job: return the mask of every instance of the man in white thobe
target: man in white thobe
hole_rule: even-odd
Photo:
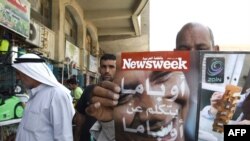
[[[57,81],[51,70],[48,68],[43,59],[38,56],[34,54],[25,54],[16,59],[16,60],[12,66],[16,69],[17,79],[21,80],[28,93],[30,97],[25,107],[24,114],[18,128],[17,136],[16,137],[16,141],[73,141],[72,126],[72,119],[75,111],[74,110],[70,94],[70,90],[69,90]]]

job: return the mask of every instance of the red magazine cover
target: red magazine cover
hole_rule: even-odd
[[[162,51],[158,52],[143,52],[123,53],[117,57],[118,65],[117,73],[114,82],[121,86],[121,94],[118,106],[113,110],[115,111],[113,116],[115,121],[115,136],[117,141],[174,141],[195,140],[197,128],[197,109],[198,75],[197,70],[193,71],[190,69],[193,68],[198,69],[199,63],[196,63],[198,55],[194,52],[176,51]]]

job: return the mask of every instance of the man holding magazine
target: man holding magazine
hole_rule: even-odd
[[[114,134],[113,109],[119,104],[121,88],[116,84],[108,82],[103,82],[103,83],[95,87],[92,93],[92,102],[86,110],[89,115],[96,117],[99,121],[98,127],[94,125],[94,135],[100,135],[95,139],[100,140],[102,135],[102,141],[106,141],[115,140]],[[178,32],[176,40],[176,50],[219,50],[218,46],[214,45],[213,34],[209,28],[198,23],[189,23],[184,25],[182,29]],[[195,140],[194,135],[190,135],[189,132],[194,132],[190,130],[195,129],[195,125],[191,125],[189,131],[185,131],[185,136],[186,140]],[[160,135],[162,132],[157,132],[155,136]],[[113,133],[111,129],[107,133],[107,128],[113,129]],[[105,128],[100,128],[100,125],[104,127],[105,125]],[[139,134],[137,135],[141,136],[145,135]],[[104,92],[103,88],[107,89]],[[167,140],[166,138],[161,140]],[[193,104],[189,106],[194,106]],[[182,101],[185,103],[187,102]]]

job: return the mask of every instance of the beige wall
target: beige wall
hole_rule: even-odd
[[[91,30],[93,40],[96,45],[98,45],[98,41],[97,32],[93,24],[91,26],[89,22],[88,25],[84,18],[84,9],[82,9],[76,1],[77,0],[53,0],[52,7],[53,12],[52,19],[52,30],[56,33],[55,42],[55,61],[60,62],[61,62],[60,66],[64,62],[65,48],[65,33],[67,29],[65,29],[67,23],[65,23],[65,17],[66,7],[67,7],[75,20],[77,24],[78,28],[77,41],[77,45],[80,49],[80,65],[78,66],[80,70],[84,70],[83,63],[83,48],[85,48],[85,44],[86,30]]]
[[[240,44],[242,45],[239,44],[235,45],[229,44],[231,45],[221,44],[223,45],[219,44],[221,52],[222,51],[250,51],[250,44]]]

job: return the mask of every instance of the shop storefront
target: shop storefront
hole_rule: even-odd
[[[96,63],[98,58],[99,53],[95,52],[95,57],[90,57],[93,53],[92,48],[95,44],[95,50],[99,50],[96,45],[98,40],[96,31],[91,31],[91,36],[87,36],[87,31],[86,22],[83,18],[83,14],[82,10],[76,2],[60,1],[44,0],[38,2],[34,0],[24,0],[20,1],[12,0],[0,0],[0,72],[0,137],[0,141],[4,141],[14,136],[18,125],[22,116],[22,112],[24,108],[23,103],[27,102],[29,98],[24,89],[19,81],[16,81],[15,72],[11,65],[16,58],[25,53],[33,53],[37,54],[45,59],[49,67],[53,72],[59,82],[65,84],[66,80],[75,75],[79,81],[79,85],[83,88],[87,85],[96,83],[98,80],[97,68],[92,69],[93,64],[97,67]],[[60,9],[60,16],[54,16]],[[86,41],[91,41],[90,44]],[[85,48],[89,45],[88,49]]]

